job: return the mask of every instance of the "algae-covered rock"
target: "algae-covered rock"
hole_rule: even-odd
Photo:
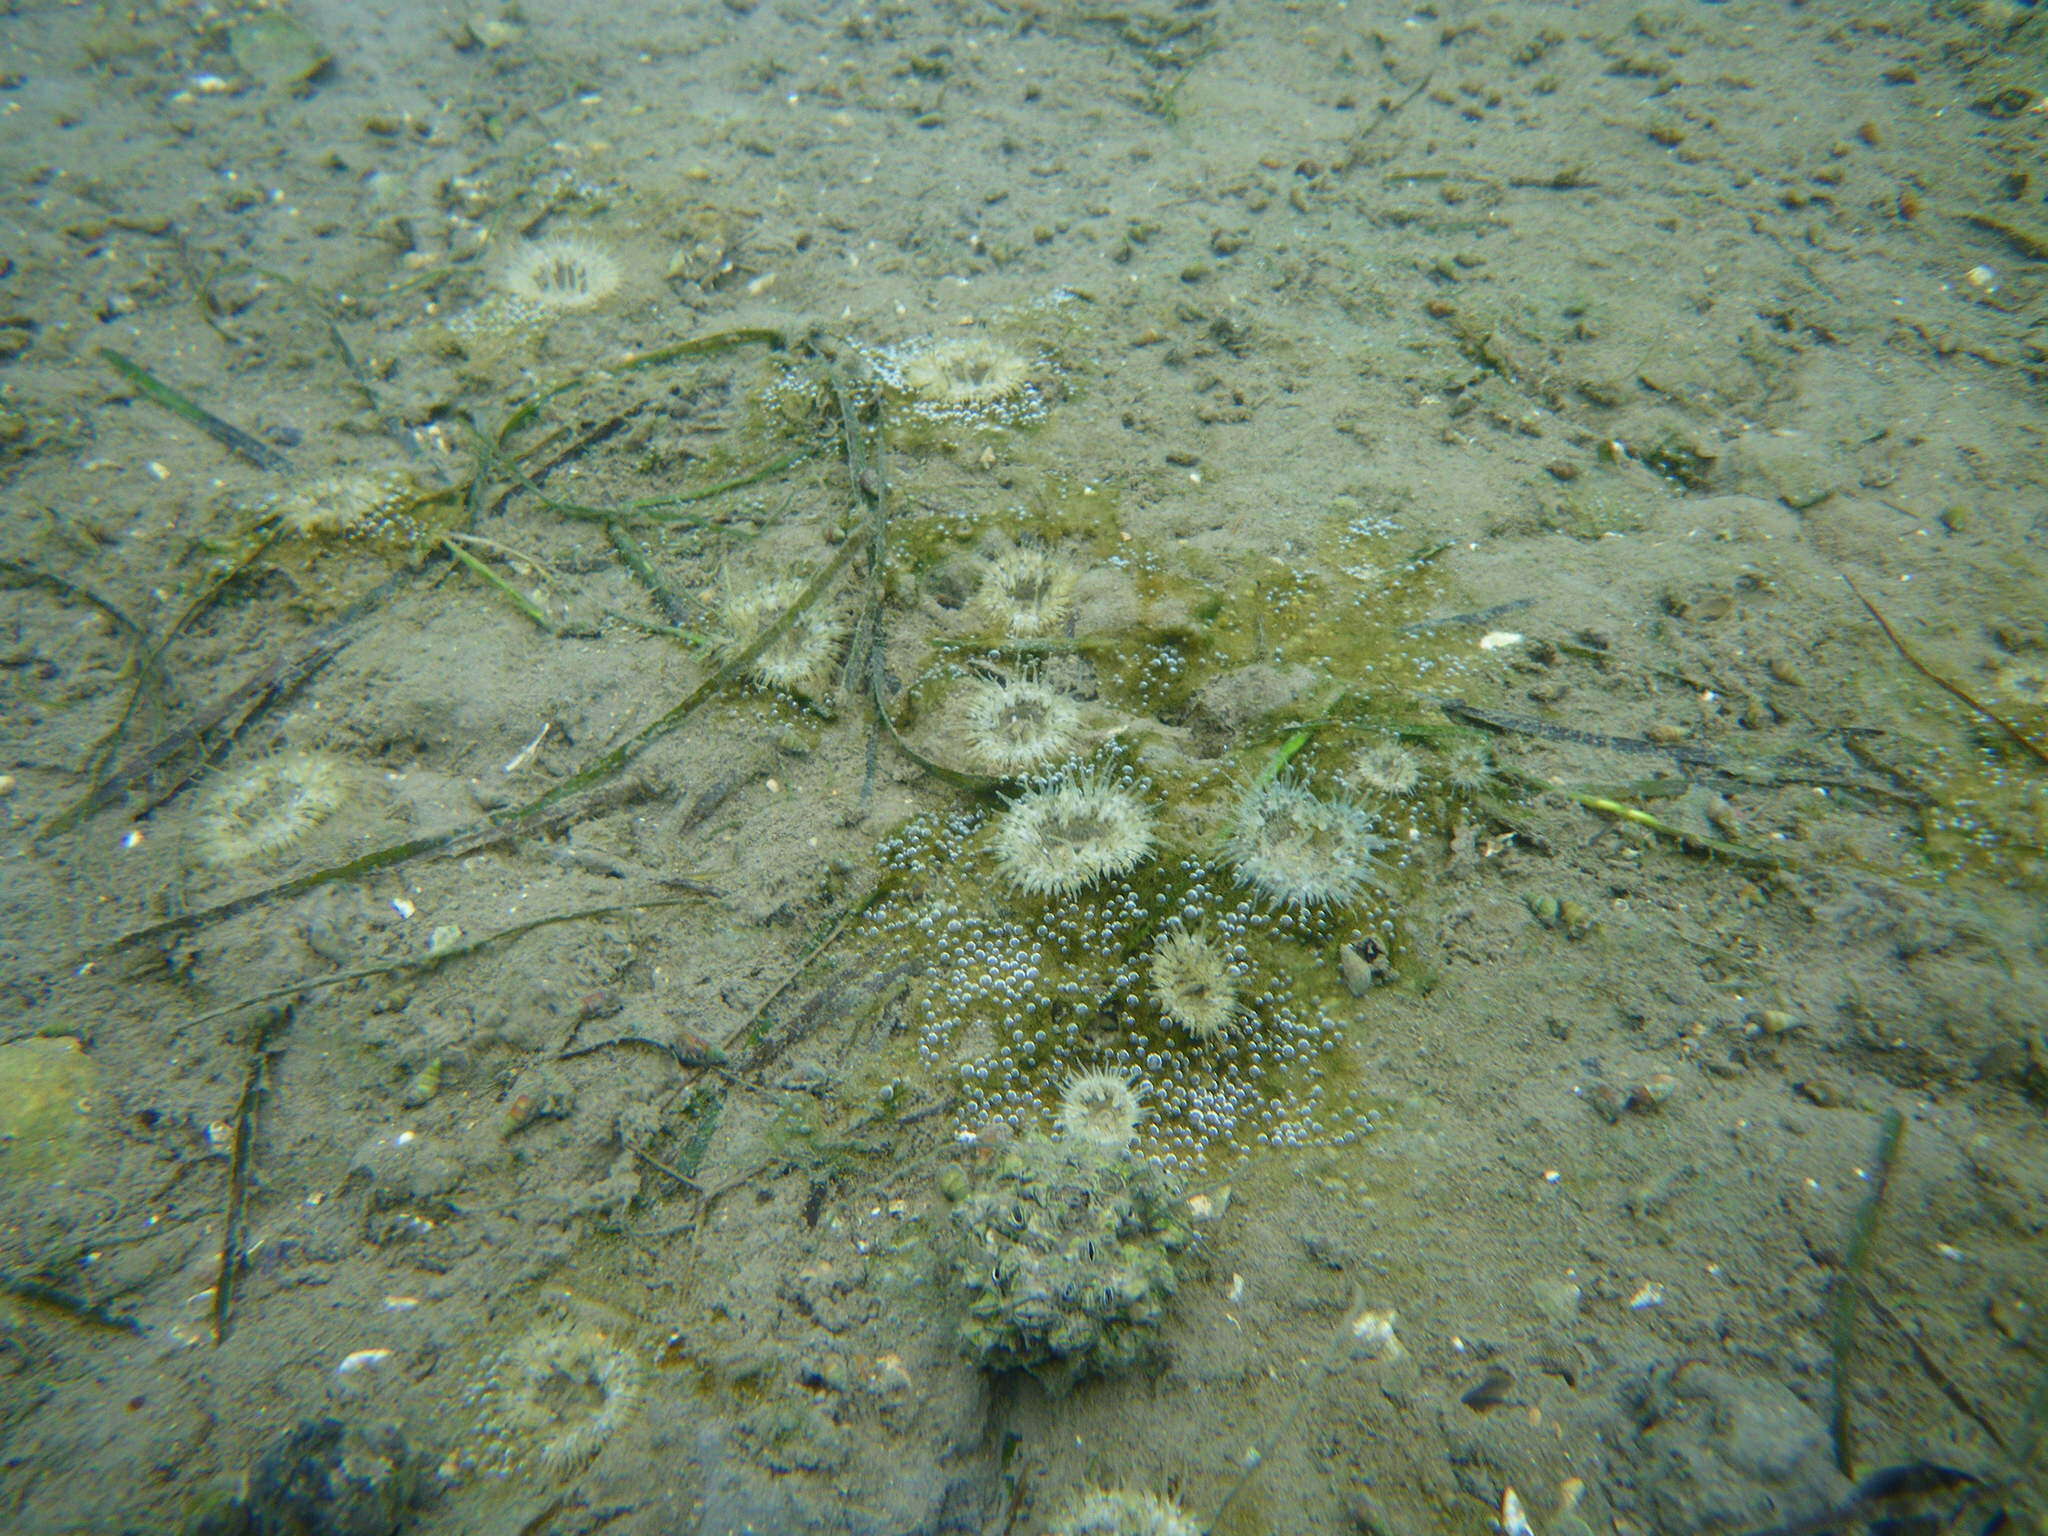
[[[0,1178],[44,1175],[63,1170],[85,1150],[90,1095],[97,1082],[97,1068],[75,1037],[25,1039],[0,1047]]]
[[[987,1370],[1026,1370],[1057,1393],[1085,1376],[1118,1374],[1157,1356],[1166,1306],[1177,1285],[1172,1258],[1193,1240],[1184,1217],[1179,1183],[1161,1167],[1122,1150],[1032,1138],[1017,1143],[960,1199],[951,1216],[961,1242],[954,1269],[969,1305],[959,1338],[966,1353]]]
[[[238,21],[228,32],[228,46],[239,68],[265,87],[281,89],[297,86],[313,78],[329,65],[331,55],[319,38],[302,22],[283,9],[258,12]]]
[[[182,1536],[393,1536],[410,1525],[425,1488],[424,1463],[395,1424],[349,1424],[331,1417],[305,1422],[270,1445],[255,1463],[240,1494],[215,1495],[187,1518]]]

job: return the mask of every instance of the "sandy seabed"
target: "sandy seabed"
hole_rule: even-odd
[[[0,698],[5,698],[0,1063],[0,1523],[11,1531],[1044,1532],[1091,1486],[1153,1492],[1215,1532],[1488,1533],[1753,1531],[1867,1498],[1840,1528],[1907,1510],[1875,1473],[1930,1462],[1929,1529],[2048,1528],[2029,1452],[2048,1339],[2048,991],[2041,906],[2048,813],[2042,298],[2048,22],[2029,6],[940,3],[833,9],[734,1],[667,7],[11,5],[0,19]],[[1059,1067],[1126,1067],[1148,1106],[1136,1152],[1175,1164],[1195,1232],[1142,1366],[1055,1392],[965,1354],[954,1197],[1055,1119],[1059,1073],[1006,1036],[1014,1009],[1049,1027]],[[1157,807],[1144,863],[1051,906],[1004,883],[965,701],[975,685],[1028,675],[1073,704],[1068,739]],[[1232,871],[1230,803],[1284,755],[1292,782],[1370,815],[1377,871],[1290,915]],[[1163,911],[1245,956],[1221,1044],[1178,1041],[1146,970]],[[751,602],[775,580],[811,605],[750,659]],[[1356,766],[1388,746],[1414,753],[1420,784],[1385,795]],[[988,571],[1051,562],[999,606]]]

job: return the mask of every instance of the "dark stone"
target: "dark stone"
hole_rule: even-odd
[[[395,1536],[405,1525],[422,1492],[421,1466],[401,1432],[393,1425],[354,1426],[330,1417],[306,1422],[263,1453],[252,1470],[246,1503],[250,1536]]]

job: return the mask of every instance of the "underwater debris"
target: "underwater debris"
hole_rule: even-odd
[[[92,1113],[98,1104],[99,1063],[87,1054],[78,1038],[32,1036],[0,1045],[0,1181],[42,1176],[78,1163],[88,1152]]]
[[[351,1536],[395,1532],[406,1526],[426,1492],[426,1464],[394,1424],[359,1425],[328,1417],[304,1422],[274,1442],[257,1458],[240,1493],[228,1494],[191,1512],[182,1528],[190,1536],[269,1536],[275,1532],[297,1536]]]

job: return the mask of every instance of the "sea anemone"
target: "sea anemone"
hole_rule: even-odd
[[[1345,905],[1377,883],[1374,856],[1389,843],[1374,833],[1372,816],[1352,803],[1322,799],[1285,774],[1254,787],[1238,804],[1228,842],[1228,856],[1239,880],[1275,907],[1292,907],[1298,910]]]
[[[1444,782],[1455,791],[1471,794],[1484,790],[1496,776],[1497,771],[1489,749],[1483,742],[1472,740],[1459,743],[1446,754],[1443,765]]]
[[[1354,782],[1390,796],[1406,796],[1415,792],[1423,778],[1422,766],[1415,752],[1397,741],[1389,740],[1371,745],[1360,752],[1353,761],[1351,775]]]
[[[1143,1116],[1140,1090],[1127,1075],[1105,1070],[1095,1070],[1073,1075],[1064,1085],[1056,1118],[1057,1129],[1068,1140],[1120,1151],[1132,1142]]]
[[[419,486],[412,476],[401,468],[379,474],[363,472],[319,476],[266,503],[266,509],[277,517],[284,531],[303,539],[368,539],[395,533],[403,536],[415,530],[395,522],[407,504],[419,498]]]
[[[1015,425],[1042,415],[1045,406],[1043,368],[1033,357],[1002,341],[984,334],[908,343],[882,355],[882,371],[907,397],[915,412],[936,420]]]
[[[984,562],[980,583],[969,607],[970,618],[999,634],[1023,638],[1040,638],[1061,633],[1073,611],[1076,575],[1071,565],[1042,544],[1026,543],[1009,547]]]
[[[2036,708],[2048,706],[2048,666],[2037,660],[2010,660],[1997,666],[1994,672],[1994,682],[2000,693],[2016,703]]]
[[[828,687],[851,626],[845,605],[828,593],[805,609],[748,664],[748,674],[762,684],[811,697]],[[804,577],[791,574],[725,589],[718,602],[719,615],[730,638],[728,652],[742,648],[800,599],[809,584]]]
[[[965,706],[965,736],[970,749],[992,772],[1007,776],[1041,769],[1072,754],[1080,738],[1081,722],[1079,710],[1073,698],[1036,680],[981,679],[970,687]]]
[[[1089,1489],[1066,1505],[1047,1529],[1047,1536],[1201,1536],[1200,1527],[1171,1500],[1148,1491],[1124,1489]]]
[[[558,236],[538,241],[522,242],[508,255],[499,271],[499,284],[511,297],[546,311],[572,311],[596,307],[619,288],[623,272],[615,255],[594,241],[578,236]]]
[[[1150,968],[1151,994],[1163,1017],[1197,1039],[1215,1039],[1242,1011],[1237,994],[1238,978],[1229,956],[1204,932],[1175,929],[1163,934],[1153,948]]]
[[[202,860],[220,866],[272,859],[292,848],[342,804],[346,790],[345,774],[335,759],[315,753],[289,753],[267,758],[215,781],[204,794],[198,811],[197,844]]]
[[[477,1409],[477,1431],[486,1448],[478,1460],[489,1470],[502,1473],[530,1463],[546,1477],[562,1480],[585,1467],[629,1416],[639,1396],[644,1369],[637,1357],[617,1347],[595,1327],[562,1326],[534,1331],[499,1354],[471,1395]]]
[[[1142,862],[1153,846],[1153,811],[1136,791],[1091,772],[1069,774],[1032,788],[1008,804],[995,826],[994,851],[998,867],[1020,890],[1033,895],[1072,896],[1103,877],[1125,874]]]

